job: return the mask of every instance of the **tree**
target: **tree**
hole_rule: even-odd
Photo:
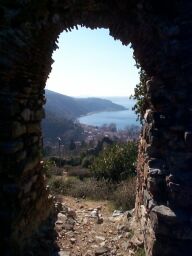
[[[146,110],[148,107],[148,101],[146,96],[147,94],[147,90],[146,83],[148,79],[148,77],[144,70],[141,67],[140,69],[140,80],[139,84],[137,84],[134,90],[134,95],[131,95],[131,99],[132,97],[135,101],[136,99],[136,103],[133,108],[133,109],[138,116],[138,118],[142,124],[144,116]]]
[[[92,171],[94,176],[99,179],[102,178],[111,180],[114,182],[118,182],[119,180],[123,180],[130,176],[136,175],[135,174],[135,164],[137,156],[137,144],[134,142],[130,141],[130,142],[123,144],[115,144],[110,147],[107,148],[101,152],[99,156],[95,159],[91,167],[91,171]]]

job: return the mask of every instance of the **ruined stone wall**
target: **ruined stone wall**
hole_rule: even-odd
[[[149,109],[146,110],[145,118],[140,145],[140,154],[138,164],[138,192],[137,205],[141,220],[145,236],[145,244],[147,255],[188,255],[192,251],[191,242],[191,206],[192,192],[191,188],[192,182],[191,175],[192,153],[192,136],[191,95],[190,91],[191,83],[190,67],[192,52],[190,47],[191,41],[191,14],[189,11],[191,4],[185,5],[171,5],[169,10],[165,9],[155,8],[153,11],[156,15],[149,17],[146,13],[140,16],[144,21],[146,31],[145,35],[141,35],[140,40],[134,43],[135,53],[140,63],[144,69],[151,78],[146,83],[147,92],[146,96],[149,104]]]
[[[51,64],[46,58],[48,49],[44,46],[39,44],[39,40],[43,43],[41,36],[37,32],[37,26],[32,27],[30,22],[27,22],[28,12],[22,17],[22,6],[13,5],[8,0],[4,4],[0,3],[1,18],[0,45],[0,82],[1,86],[0,95],[0,194],[0,251],[8,251],[9,255],[21,255],[22,246],[26,243],[26,241],[39,226],[50,214],[52,205],[52,201],[45,186],[41,160],[42,156],[42,147],[41,120],[44,116],[43,106],[45,102],[44,93],[44,87],[45,83]],[[49,66],[49,69],[45,70],[45,66]],[[50,45],[51,52],[54,46]],[[41,48],[44,47],[44,52]]]
[[[14,255],[14,248],[21,248],[51,211],[51,199],[46,189],[42,171],[41,158],[42,139],[40,122],[44,115],[43,107],[44,101],[44,88],[52,63],[51,54],[56,47],[56,40],[60,32],[69,30],[78,24],[92,28],[109,28],[111,34],[115,39],[119,39],[127,46],[131,41],[134,51],[135,57],[150,78],[146,85],[149,107],[146,111],[145,121],[140,142],[140,152],[138,160],[138,182],[136,207],[137,217],[141,224],[145,239],[146,255],[187,255],[191,249],[192,232],[191,227],[192,177],[190,172],[192,161],[192,98],[190,88],[192,82],[191,73],[191,13],[192,7],[190,1],[129,1],[119,0],[103,1],[93,0],[79,1],[41,0],[21,1],[1,0],[0,5],[0,80],[1,84],[0,99],[0,220],[1,230],[0,234],[1,248],[12,249]]]

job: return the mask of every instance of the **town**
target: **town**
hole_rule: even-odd
[[[129,126],[121,130],[117,128],[115,122],[110,124],[103,124],[101,127],[82,124],[78,124],[82,129],[81,134],[79,134],[79,139],[77,140],[73,138],[67,141],[65,137],[65,133],[62,137],[57,137],[54,141],[45,139],[44,144],[44,151],[46,156],[57,156],[64,157],[68,156],[72,154],[78,155],[83,151],[92,148],[96,147],[100,141],[104,138],[108,138],[110,141],[118,143],[124,143],[130,141],[137,141],[139,137],[140,131],[140,127],[135,125]]]

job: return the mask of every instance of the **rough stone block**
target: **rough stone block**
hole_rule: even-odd
[[[160,206],[155,206],[152,210],[152,212],[156,213],[158,217],[164,220],[169,223],[176,223],[177,217],[176,213],[171,209],[168,207],[164,205],[158,205]]]
[[[26,132],[26,126],[18,122],[14,122],[13,124],[12,131],[12,137],[15,138],[19,137],[25,134]]]
[[[35,121],[39,121],[43,119],[45,116],[45,112],[43,108],[42,109],[37,111],[34,113],[34,117],[33,117]]]
[[[8,154],[12,154],[17,152],[23,149],[24,144],[23,144],[22,140],[18,140],[16,141],[1,143],[0,144],[0,151],[3,153]]]
[[[149,168],[160,169],[166,169],[166,164],[164,160],[162,159],[154,158],[150,158],[148,162]]]
[[[144,206],[149,210],[151,210],[156,204],[154,200],[153,199],[152,195],[149,194],[147,190],[144,190],[144,194],[143,192],[144,198]]]
[[[187,131],[189,132],[185,132],[184,137],[187,148],[191,151],[192,151],[192,132],[190,131],[191,132]]]
[[[24,167],[24,171],[23,169],[24,173],[25,173],[33,169],[39,165],[40,163],[40,159],[38,158],[33,159],[29,158],[28,160],[27,158],[27,161]]]
[[[16,184],[6,184],[4,185],[3,186],[3,192],[6,194],[13,195],[17,196],[17,192],[18,194],[20,190],[18,185]]]
[[[149,168],[149,173],[148,171],[149,176],[154,177],[165,176],[166,175],[166,171],[162,169]]]
[[[152,123],[153,121],[153,111],[151,109],[147,109],[145,113],[144,118],[147,123]]]
[[[28,124],[27,127],[27,133],[32,134],[41,134],[41,128],[39,123],[30,123],[32,124]]]
[[[24,121],[30,121],[31,117],[31,110],[29,109],[24,109],[21,114],[21,118],[22,117]]]
[[[155,127],[161,128],[159,127],[165,127],[169,125],[170,125],[171,121],[169,115],[162,112],[155,112],[153,113],[154,123]]]
[[[167,187],[168,193],[168,197],[171,205],[177,207],[185,208],[188,209],[192,209],[192,187],[190,186],[182,186],[179,184],[173,182],[169,182]]]
[[[25,184],[23,188],[24,194],[25,194],[29,193],[34,182],[37,180],[38,176],[36,175],[35,175],[29,179],[31,180],[26,184]]]
[[[15,159],[16,157],[16,162],[19,162],[25,159],[27,155],[27,153],[24,149],[23,151],[21,151],[17,153],[16,152]]]
[[[166,199],[166,187],[165,178],[162,176],[152,176],[154,177],[149,177],[147,180],[147,188],[150,193],[153,197],[154,200],[161,203],[165,201]]]

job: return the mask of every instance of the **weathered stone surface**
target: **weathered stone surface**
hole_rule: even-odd
[[[70,251],[65,251],[67,250],[63,251],[60,251],[58,254],[58,256],[70,256],[71,255]]]
[[[166,174],[167,173],[163,170],[161,169],[157,169],[151,168],[149,170],[149,175],[153,177],[156,177],[161,176]]]
[[[173,182],[169,182],[168,187],[169,198],[171,205],[175,207],[188,208],[192,208],[192,202],[191,200],[192,196],[191,185],[190,187],[186,186],[185,187]]]
[[[156,213],[159,217],[164,219],[170,222],[174,222],[175,221],[177,217],[175,212],[173,211],[168,207],[164,205],[159,205],[161,206],[155,206],[152,210],[152,212]]]
[[[26,163],[24,168],[23,171],[25,173],[26,173],[30,170],[32,170],[40,164],[40,160],[37,158],[32,159],[34,158],[28,158],[30,159],[26,159]]]
[[[7,154],[12,154],[17,152],[23,149],[24,144],[23,144],[22,140],[16,140],[18,141],[13,141],[4,143],[0,143],[0,151]]]
[[[24,109],[21,114],[21,115],[23,119],[23,120],[28,121],[29,121],[31,117],[31,113],[30,109]]]
[[[161,169],[159,170],[164,169],[166,168],[166,164],[164,160],[156,158],[151,158],[150,160],[149,158],[148,164],[149,168],[156,169]]]
[[[28,125],[27,126],[27,133],[32,134],[41,134],[41,128],[39,124],[40,123],[32,123]]]
[[[33,184],[34,183],[35,183],[38,177],[37,175],[33,175],[35,176],[31,177],[30,181],[26,184],[25,184],[23,189],[25,194],[30,192],[31,188]]]
[[[105,254],[109,252],[109,248],[105,247],[101,247],[95,250],[95,256],[101,255]]]
[[[25,125],[22,124],[18,122],[14,122],[13,124],[12,133],[13,138],[16,138],[20,136],[25,134],[26,133],[26,129]]]
[[[187,146],[187,147],[191,152],[192,150],[192,132],[185,132],[184,139],[185,137],[185,142]]]

